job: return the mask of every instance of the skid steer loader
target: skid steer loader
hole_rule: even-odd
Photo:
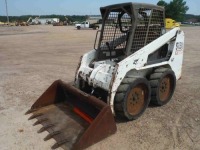
[[[177,80],[181,78],[182,63],[183,59],[184,39],[184,33],[177,27],[167,32],[166,33],[164,19],[165,17],[163,8],[155,5],[136,3],[122,3],[99,8],[103,19],[102,29],[98,31],[95,40],[94,49],[82,56],[75,75],[75,80],[73,85],[67,84],[60,80],[55,81],[33,105],[27,113],[32,113],[31,119],[36,118],[37,120],[34,125],[41,124],[44,126],[37,132],[48,130],[49,134],[45,139],[46,140],[53,138],[58,142],[52,148],[62,147],[66,149],[83,149],[99,141],[116,132],[116,124],[113,116],[124,118],[128,120],[132,120],[136,119],[142,115],[150,102],[156,105],[161,106],[169,102],[174,92]]]

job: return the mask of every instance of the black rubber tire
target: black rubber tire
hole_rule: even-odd
[[[80,30],[82,28],[79,26],[77,26],[77,30]]]
[[[99,28],[99,26],[95,26],[94,25],[93,30],[98,30]]]
[[[158,105],[156,106],[161,106],[167,104],[171,99],[173,95],[176,85],[176,78],[174,73],[171,69],[162,67],[155,69],[153,73],[150,76],[150,80],[149,80],[151,88],[151,104]],[[166,85],[166,83],[163,83],[165,78],[169,78],[169,93],[167,93],[169,94],[163,93],[167,95],[165,99],[161,98],[162,92],[160,92],[164,89],[166,91],[165,89],[168,88]],[[165,84],[163,87],[162,84]]]
[[[144,112],[145,110],[148,106],[150,101],[151,91],[151,89],[148,80],[144,78],[131,78],[125,77],[122,82],[121,84],[118,88],[117,92],[115,96],[114,103],[114,108],[116,115],[116,117],[118,117],[129,120],[134,120],[141,116]],[[129,113],[127,106],[128,101],[128,97],[130,94],[130,93],[134,88],[135,87],[140,86],[140,85],[144,86],[144,89],[142,89],[144,93],[144,103],[143,103],[141,108],[140,108],[138,113],[133,115]],[[135,104],[134,100],[133,101]],[[133,105],[135,105],[134,103]]]

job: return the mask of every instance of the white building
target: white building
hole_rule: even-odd
[[[46,24],[48,22],[53,23],[54,22],[58,22],[61,20],[58,18],[34,18],[36,19],[32,19],[32,23],[38,24],[39,21],[41,24]]]

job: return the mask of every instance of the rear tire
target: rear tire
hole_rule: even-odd
[[[118,88],[117,92],[115,96],[114,108],[115,110],[116,116],[128,119],[129,120],[134,120],[141,116],[144,112],[148,105],[150,101],[150,86],[148,82],[145,78],[129,78],[125,77],[122,82],[120,86]]]
[[[77,30],[80,30],[82,28],[79,26],[77,26]]]
[[[174,73],[171,69],[161,67],[163,68],[159,68],[155,69],[153,74],[151,74],[150,78],[151,92],[152,90],[151,97],[151,103],[157,105],[157,106],[161,106],[167,104],[169,102],[173,95],[176,85],[176,78]]]

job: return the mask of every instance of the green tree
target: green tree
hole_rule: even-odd
[[[168,5],[165,1],[161,0],[156,4],[159,6],[167,7],[167,5]]]
[[[165,7],[165,15],[167,18],[171,18],[177,21],[183,21],[184,19],[184,17],[186,13],[189,9],[189,7],[187,6],[185,1],[183,0],[173,0],[168,3],[167,4],[164,0],[160,0],[157,4],[157,5]]]

